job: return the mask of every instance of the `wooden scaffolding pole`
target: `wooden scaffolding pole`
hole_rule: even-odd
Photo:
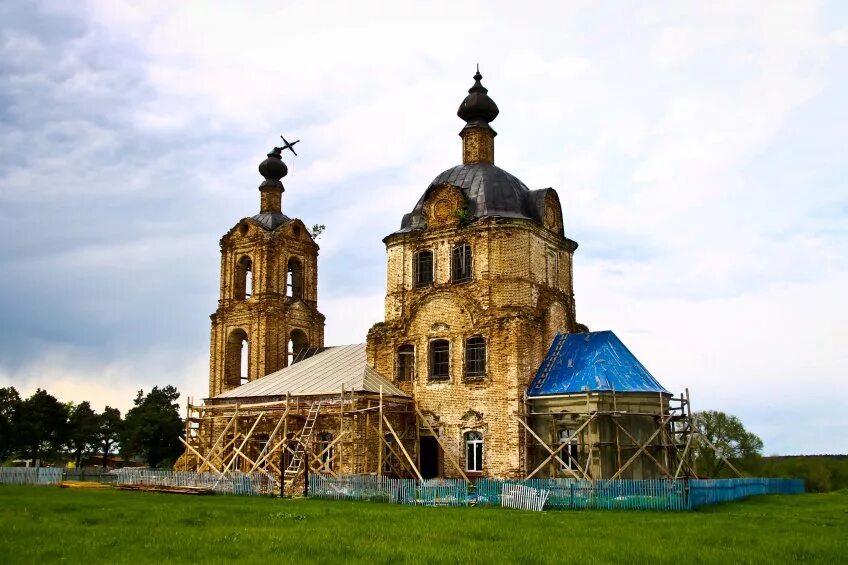
[[[379,399],[379,428],[378,435],[379,433],[378,452],[378,457],[377,476],[382,478],[382,451],[383,453],[382,445],[385,441],[383,433],[383,388],[380,384]]]

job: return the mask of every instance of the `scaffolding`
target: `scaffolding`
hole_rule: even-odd
[[[515,415],[525,435],[527,470],[526,479],[547,475],[552,476],[564,475],[578,480],[617,479],[628,478],[625,474],[638,461],[649,462],[651,478],[698,478],[693,448],[701,441],[715,451],[738,476],[742,475],[700,431],[697,420],[693,417],[688,389],[678,397],[662,394],[657,396],[656,410],[640,411],[621,407],[620,402],[633,396],[611,392],[588,392],[582,395],[568,395],[568,406],[544,410],[533,409],[540,403],[530,401],[526,413]],[[572,429],[567,437],[555,437],[553,443],[544,439],[542,429],[550,431],[556,429],[555,419],[566,417]],[[651,428],[640,435],[636,430],[646,430],[648,421]],[[541,461],[532,456],[541,452]],[[568,451],[575,448],[576,456]]]
[[[176,470],[218,473],[221,479],[235,474],[262,471],[274,476],[277,488],[289,493],[307,484],[309,474],[325,474],[336,477],[346,474],[360,474],[421,479],[418,442],[421,430],[429,430],[440,444],[447,459],[468,482],[467,477],[459,464],[444,447],[435,431],[411,398],[384,395],[381,386],[379,394],[342,390],[336,395],[287,395],[281,399],[247,399],[243,402],[223,402],[208,399],[206,403],[196,404],[190,398],[186,406],[185,439],[181,439],[186,451],[175,466]]]

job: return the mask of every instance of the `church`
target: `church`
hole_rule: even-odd
[[[672,396],[611,331],[591,332],[576,321],[572,263],[578,244],[565,235],[561,202],[554,188],[531,189],[515,176],[495,165],[495,120],[500,112],[478,73],[459,108],[462,163],[435,175],[394,232],[385,236],[387,270],[384,320],[374,323],[362,344],[326,346],[317,292],[319,247],[303,221],[283,214],[283,180],[288,169],[277,146],[260,165],[260,213],[241,220],[221,238],[220,294],[211,329],[209,395],[201,404],[188,403],[185,452],[175,468],[218,473],[264,471],[291,485],[307,473],[387,475],[422,479],[560,477],[586,479],[675,477],[690,471],[684,447],[691,432],[688,395]]]

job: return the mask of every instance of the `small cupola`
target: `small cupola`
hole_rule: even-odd
[[[258,169],[264,180],[259,187],[261,194],[261,204],[260,213],[281,213],[281,198],[284,191],[284,187],[280,179],[287,175],[288,169],[286,164],[282,161],[281,154],[282,148],[278,147],[274,147],[271,152],[267,154],[267,158],[259,165]]]
[[[494,164],[494,138],[497,134],[489,124],[499,115],[499,110],[496,104],[488,95],[488,91],[481,83],[482,76],[478,66],[477,71],[473,77],[475,82],[462,102],[457,112],[458,116],[467,123],[460,133],[463,140],[463,164],[483,163]]]

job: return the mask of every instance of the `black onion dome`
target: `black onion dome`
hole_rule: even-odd
[[[258,170],[265,180],[260,186],[277,186],[282,187],[280,179],[287,175],[288,169],[286,165],[281,158],[281,148],[275,147],[271,152],[267,154],[267,158],[259,165]]]
[[[487,94],[488,90],[480,83],[482,76],[478,70],[474,76],[475,84],[469,89],[469,93],[462,102],[456,114],[466,122],[483,122],[488,123],[494,120],[500,112],[496,104]]]
[[[500,217],[528,219],[542,226],[544,214],[544,193],[551,189],[531,190],[520,180],[506,171],[494,165],[486,163],[475,163],[456,166],[441,173],[430,184],[411,212],[403,217],[400,230],[394,233],[402,233],[426,228],[425,204],[432,190],[438,186],[446,183],[455,186],[461,190],[466,198],[469,215],[472,220],[487,217]]]

